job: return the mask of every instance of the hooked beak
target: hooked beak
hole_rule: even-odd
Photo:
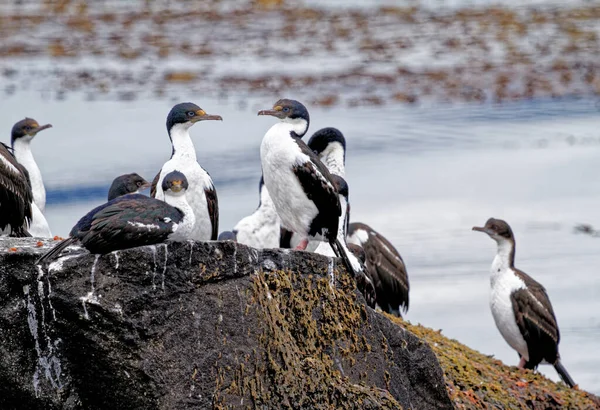
[[[192,122],[204,121],[209,120],[217,120],[222,121],[222,117],[219,115],[212,115],[208,114],[203,110],[198,110],[195,117],[193,117]]]
[[[281,111],[276,110],[272,109],[268,109],[270,110],[260,110],[258,113],[259,116],[265,116],[267,115],[272,116],[279,117]]]
[[[151,187],[152,184],[150,182],[146,181],[145,180],[139,188],[138,191],[142,191],[146,189]]]
[[[473,227],[472,230],[475,231],[482,232],[487,234],[491,236],[494,232],[491,230],[484,227]]]
[[[45,124],[47,125],[39,126],[31,130],[29,133],[29,135],[34,136],[39,132],[52,127],[52,125],[50,124]]]

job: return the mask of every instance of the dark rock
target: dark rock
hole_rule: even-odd
[[[32,239],[5,239],[0,241],[0,409],[78,409],[323,408],[390,409],[394,408],[435,409],[452,408],[438,361],[429,346],[404,328],[366,307],[353,281],[340,264],[320,255],[282,250],[258,251],[233,242],[183,243],[138,248],[96,257],[80,249],[41,270],[32,263],[48,248],[36,248]],[[335,285],[330,284],[331,273],[335,274]]]

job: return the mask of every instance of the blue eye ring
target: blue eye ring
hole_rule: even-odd
[[[186,113],[188,117],[192,117],[195,116],[195,112],[191,111],[189,111]]]
[[[284,107],[283,110],[284,112],[288,112],[289,111],[289,107]]]

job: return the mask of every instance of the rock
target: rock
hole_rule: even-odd
[[[285,250],[257,250],[232,242],[183,243],[138,248],[96,257],[80,249],[41,270],[32,263],[54,243],[36,248],[36,239],[0,239],[0,409],[136,409],[273,408],[440,409],[453,408],[437,358],[427,343],[381,314],[367,308],[354,283],[341,264],[319,255]]]

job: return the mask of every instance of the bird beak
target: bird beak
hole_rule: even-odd
[[[222,121],[222,117],[219,115],[212,115],[208,114],[203,110],[198,110],[197,112],[196,110],[196,115],[192,121],[194,122],[210,120],[217,120]]]
[[[40,126],[30,131],[29,135],[34,136],[39,132],[52,127],[52,125],[50,124],[45,124],[47,125]]]
[[[473,227],[472,230],[475,231],[481,232],[485,233],[489,235],[493,235],[494,233],[493,231],[487,228],[483,227]]]
[[[150,182],[146,181],[145,180],[139,188],[138,191],[142,191],[146,189],[151,187],[152,184]]]
[[[176,193],[181,191],[182,189],[182,182],[180,181],[173,181],[171,187],[170,186],[171,191]]]
[[[276,110],[272,109],[268,109],[270,110],[260,110],[258,113],[259,116],[264,116],[268,115],[272,116],[279,117],[281,111]]]

